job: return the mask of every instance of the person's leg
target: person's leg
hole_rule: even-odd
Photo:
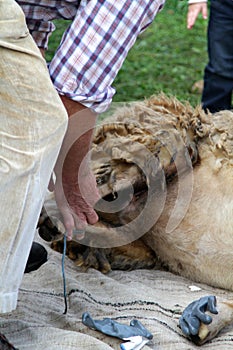
[[[232,43],[233,37],[233,0],[211,0],[210,7],[210,13],[208,29],[208,47],[209,61],[205,69],[204,78],[204,88],[202,98],[202,104],[204,109],[210,110],[210,112],[214,112],[225,109],[231,109],[231,104],[233,85],[233,47]]]
[[[0,131],[0,203],[1,207],[0,216],[0,255],[1,259],[0,268],[0,313],[9,312],[16,308],[18,291],[21,282],[33,239],[38,219],[51,173],[53,169],[67,125],[67,116],[64,108],[50,80],[46,65],[39,52],[27,29],[23,13],[14,0],[0,0],[0,103],[0,118],[1,122]]]

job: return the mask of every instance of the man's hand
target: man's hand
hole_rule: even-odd
[[[79,240],[83,238],[87,224],[95,224],[98,220],[98,216],[93,208],[95,204],[99,199],[99,195],[96,187],[96,183],[94,175],[90,171],[84,175],[79,175],[77,182],[65,182],[57,181],[54,186],[55,198],[60,212],[61,212],[63,219],[63,223],[66,229],[68,239],[76,238]]]
[[[89,167],[90,163],[90,158],[89,153],[92,140],[93,130],[96,123],[96,116],[93,112],[76,102],[71,100],[64,96],[60,96],[67,110],[69,118],[68,128],[60,152],[55,168],[56,180],[54,187],[55,196],[58,207],[63,217],[63,221],[67,234],[68,239],[72,239],[73,234],[78,232],[77,236],[78,240],[82,238],[87,224],[95,224],[98,220],[98,216],[93,208],[99,197],[95,178]]]
[[[207,3],[208,2],[199,2],[201,3],[196,3],[190,4],[188,8],[187,21],[187,29],[192,29],[199,14],[201,13],[203,19],[207,19],[208,18]]]

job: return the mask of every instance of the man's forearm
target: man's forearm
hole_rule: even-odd
[[[91,147],[93,131],[96,123],[96,114],[89,109],[65,96],[60,96],[67,111],[69,116],[68,127],[55,167],[56,180],[55,187],[55,196],[58,207],[63,217],[63,222],[65,226],[68,238],[71,239],[76,229],[80,230],[77,239],[82,239],[87,224],[94,224],[98,221],[98,216],[93,208],[95,204],[99,199],[99,195],[97,190],[95,178],[90,169],[90,159],[89,152]]]
[[[65,96],[60,96],[63,103],[66,108],[69,117],[68,128],[62,146],[56,167],[56,174],[62,170],[61,174],[64,180],[71,182],[76,182],[78,179],[78,173],[82,164],[81,170],[85,171],[84,167],[88,167],[89,158],[88,154],[91,145],[93,132],[96,122],[97,115],[89,109],[85,107],[79,103],[74,101],[70,99]]]

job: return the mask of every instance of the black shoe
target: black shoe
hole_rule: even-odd
[[[23,272],[28,273],[35,270],[36,270],[47,261],[47,252],[45,248],[40,244],[36,242],[33,242],[31,249],[26,266],[25,271]]]
[[[8,340],[4,335],[0,333],[0,349],[3,350],[17,350]]]

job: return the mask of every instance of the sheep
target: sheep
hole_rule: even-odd
[[[92,169],[95,175],[101,198],[96,207],[100,220],[96,225],[88,227],[83,242],[68,242],[67,249],[68,256],[75,261],[78,266],[94,267],[106,273],[111,269],[153,268],[159,266],[194,281],[233,291],[233,185],[233,112],[223,111],[213,114],[204,112],[199,105],[195,109],[188,103],[182,103],[175,98],[161,94],[142,101],[138,101],[120,108],[109,118],[104,120],[96,129],[92,149]],[[40,234],[45,237],[50,231],[58,229],[52,224],[44,225],[44,217],[42,214],[40,226]],[[56,250],[62,252],[62,241],[54,241],[51,246]],[[232,309],[233,302],[228,301],[229,308]]]

